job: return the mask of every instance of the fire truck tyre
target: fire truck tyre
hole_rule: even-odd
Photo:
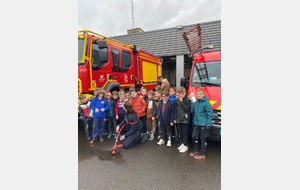
[[[112,91],[117,89],[118,92],[120,88],[120,86],[118,82],[111,82],[107,83],[107,84],[104,88],[105,91],[111,91],[112,93]]]

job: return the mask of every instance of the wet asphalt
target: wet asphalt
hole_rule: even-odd
[[[129,149],[117,148],[117,155],[112,155],[110,149],[116,141],[113,137],[109,139],[104,135],[104,142],[96,141],[91,148],[88,140],[81,122],[78,122],[78,190],[85,190],[118,189],[138,190],[159,189],[166,190],[170,189],[174,190],[189,189],[204,189],[214,190],[221,189],[221,142],[208,141],[205,160],[196,160],[187,155],[194,150],[190,141],[188,152],[181,154],[177,149],[177,144],[173,143],[171,147],[167,147],[166,144],[159,146],[155,143],[159,142],[156,137],[153,141],[147,140],[145,144],[138,143]],[[122,142],[121,140],[118,144]]]

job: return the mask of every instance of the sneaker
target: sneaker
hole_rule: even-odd
[[[160,145],[164,144],[166,142],[162,139],[161,138],[157,144]]]
[[[96,138],[93,138],[90,142],[90,144],[93,144],[96,140]]]
[[[100,140],[101,142],[105,140],[104,139],[103,136],[100,136]]]
[[[115,140],[117,137],[117,135],[115,135],[114,138]]]
[[[108,135],[108,138],[111,138],[112,135],[111,131]]]
[[[147,139],[147,134],[144,134],[144,138]]]
[[[140,138],[140,143],[143,144],[144,144],[146,140],[141,133]]]
[[[168,140],[167,142],[167,146],[170,147],[171,147],[171,140]]]
[[[91,136],[87,136],[87,139],[90,141],[92,139]]]
[[[182,143],[178,148],[178,150],[182,150],[180,149],[185,145]]]
[[[207,157],[204,155],[197,155],[193,157],[195,158],[194,159],[198,160],[205,159]]]
[[[160,135],[158,135],[157,139],[161,139]]]
[[[184,153],[188,150],[188,146],[182,145],[184,146],[180,149],[180,153]]]
[[[154,135],[151,134],[149,140],[153,140],[154,139]]]
[[[193,152],[188,155],[192,157],[193,157],[199,154],[199,152],[197,151],[193,151]]]
[[[122,136],[121,134],[119,137],[119,141],[122,137]]]

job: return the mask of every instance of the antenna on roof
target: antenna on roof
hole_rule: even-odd
[[[131,8],[132,16],[132,29],[134,29],[134,11],[133,7],[134,9],[133,4],[133,0],[130,0],[130,1],[132,4]]]

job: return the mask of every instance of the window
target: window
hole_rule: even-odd
[[[83,38],[79,38],[78,41],[78,61],[83,61],[84,59],[83,60],[84,43],[85,39]],[[87,39],[86,43],[85,56],[87,56],[88,48],[88,42],[89,42]]]
[[[129,69],[130,68],[132,63],[131,60],[131,53],[126,51],[122,51],[122,68],[127,69]]]
[[[106,52],[107,54],[108,50],[107,52],[107,48],[99,49],[98,45],[97,43],[93,43],[92,46],[92,63],[93,69],[97,69],[96,68],[98,69],[102,67],[106,64],[108,63],[100,63],[100,59],[99,54],[100,50],[102,52]]]
[[[100,49],[98,48],[98,44],[94,44],[93,42],[92,47],[92,64],[99,65],[100,65],[99,54]]]
[[[113,62],[113,67],[119,67],[119,57],[120,51],[116,49],[112,48],[111,47]]]

